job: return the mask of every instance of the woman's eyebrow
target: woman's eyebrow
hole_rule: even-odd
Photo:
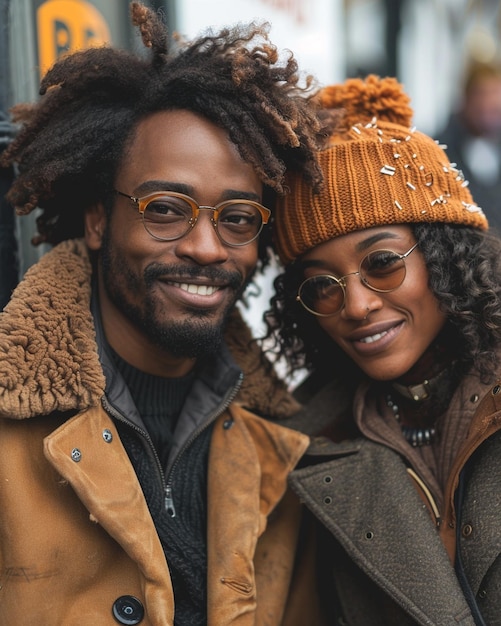
[[[373,245],[384,239],[397,239],[400,237],[395,233],[390,231],[383,231],[372,235],[361,241],[354,247],[357,252],[362,252],[364,251]]]

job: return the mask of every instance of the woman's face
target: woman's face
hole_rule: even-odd
[[[441,330],[445,322],[445,314],[440,311],[438,302],[428,286],[428,274],[422,254],[418,247],[405,258],[406,273],[402,284],[392,292],[377,292],[367,287],[357,274],[361,261],[370,253],[380,249],[390,250],[402,255],[408,252],[416,242],[409,226],[400,225],[373,228],[344,235],[321,244],[306,253],[302,258],[305,278],[327,273],[338,278],[345,277],[345,295],[344,304],[338,312],[327,317],[313,317],[315,321],[369,377],[378,380],[394,380],[406,374],[417,362]]]

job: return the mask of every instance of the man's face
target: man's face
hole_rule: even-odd
[[[88,213],[86,239],[90,249],[100,249],[99,264],[100,299],[104,328],[110,345],[128,362],[147,372],[160,375],[181,375],[192,367],[194,358],[218,348],[227,315],[248,282],[257,262],[257,240],[239,247],[228,246],[219,239],[210,220],[212,212],[201,210],[196,226],[182,237],[173,241],[157,241],[145,229],[136,203],[117,194],[109,222],[101,206]],[[155,191],[176,191],[190,196],[200,205],[213,206],[225,200],[241,198],[261,201],[262,183],[251,166],[244,162],[224,131],[200,116],[181,110],[156,113],[139,123],[115,180],[115,189],[135,197],[142,197]]]
[[[464,114],[474,133],[480,136],[494,139],[499,138],[501,131],[501,78],[494,76],[480,78],[471,88],[465,103]]]

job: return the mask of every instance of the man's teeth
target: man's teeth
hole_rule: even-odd
[[[183,290],[191,294],[193,294],[205,296],[209,296],[215,293],[218,289],[218,287],[210,285],[203,285],[183,283],[178,283],[178,286]]]
[[[387,331],[383,331],[385,332],[380,333],[360,339],[360,342],[365,343],[371,343],[376,341],[380,339],[385,335],[387,334]]]

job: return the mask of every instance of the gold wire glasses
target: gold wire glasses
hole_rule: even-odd
[[[312,314],[323,317],[334,315],[342,309],[345,301],[346,281],[347,276],[358,275],[362,284],[374,291],[386,293],[396,290],[404,281],[406,274],[406,267],[405,260],[419,244],[415,243],[405,254],[399,254],[393,251],[384,249],[372,251],[361,260],[358,271],[350,273],[339,278],[328,274],[323,274],[310,277],[303,281],[298,290],[297,300]]]

